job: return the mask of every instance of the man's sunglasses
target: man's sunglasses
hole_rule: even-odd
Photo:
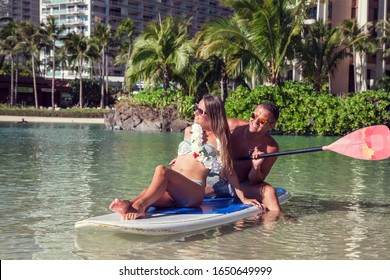
[[[198,104],[195,103],[194,106],[194,111],[196,111],[202,116],[206,115],[208,113],[203,110],[204,109],[199,108]]]
[[[252,111],[251,118],[255,120],[259,119],[260,124],[264,125],[265,124],[268,122],[265,118],[261,117],[260,116],[258,113],[253,112]]]

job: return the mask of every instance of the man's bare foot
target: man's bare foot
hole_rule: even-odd
[[[122,200],[117,198],[115,198],[113,202],[110,204],[109,209],[121,215],[122,215],[126,214],[131,206],[131,205],[130,201],[126,200]]]

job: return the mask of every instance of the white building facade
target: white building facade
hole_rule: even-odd
[[[331,92],[338,93],[353,92],[355,88],[359,91],[375,88],[376,82],[385,75],[390,76],[390,58],[384,59],[382,55],[382,50],[380,50],[374,55],[370,55],[364,54],[363,60],[357,58],[347,59],[341,62],[331,80]],[[322,0],[317,2],[315,12],[315,19],[318,21],[329,21],[333,27],[340,24],[346,19],[355,19],[359,27],[363,27],[369,22],[375,23],[380,20],[389,20],[390,16],[390,0]],[[355,70],[356,72],[356,82],[355,80]],[[377,34],[380,36],[385,34]]]
[[[204,23],[214,18],[230,16],[232,14],[229,9],[220,7],[218,0],[151,0],[147,1],[141,0],[40,0],[40,21],[45,22],[48,15],[54,16],[57,24],[64,25],[66,29],[64,34],[73,32],[82,33],[86,36],[93,36],[94,27],[101,22],[106,25],[110,24],[113,32],[123,19],[131,18],[134,22],[136,27],[135,35],[139,34],[150,21],[157,20],[160,15],[163,18],[167,16],[184,16],[192,18],[192,26],[191,33],[195,33]],[[110,71],[111,80],[121,80],[123,75],[123,70],[118,68],[110,67]],[[74,71],[69,70],[64,74],[59,70],[55,72],[57,77],[74,78]],[[46,76],[51,76],[53,73],[47,72]]]
[[[0,0],[0,18],[6,18],[8,17],[14,20],[25,21],[31,21],[39,25],[39,0]]]

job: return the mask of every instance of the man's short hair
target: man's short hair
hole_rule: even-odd
[[[277,106],[274,103],[270,102],[263,102],[258,105],[264,108],[270,112],[273,116],[273,121],[276,122],[278,120],[279,116],[279,110]]]

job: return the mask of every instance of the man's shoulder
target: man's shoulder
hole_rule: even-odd
[[[248,121],[243,120],[241,119],[235,118],[231,118],[229,119],[228,120],[228,124],[231,132],[232,132],[238,127],[248,125]]]
[[[278,152],[279,150],[279,145],[275,139],[270,135],[268,133],[264,136],[266,137],[266,141],[268,148],[269,146],[270,151],[267,152]]]

